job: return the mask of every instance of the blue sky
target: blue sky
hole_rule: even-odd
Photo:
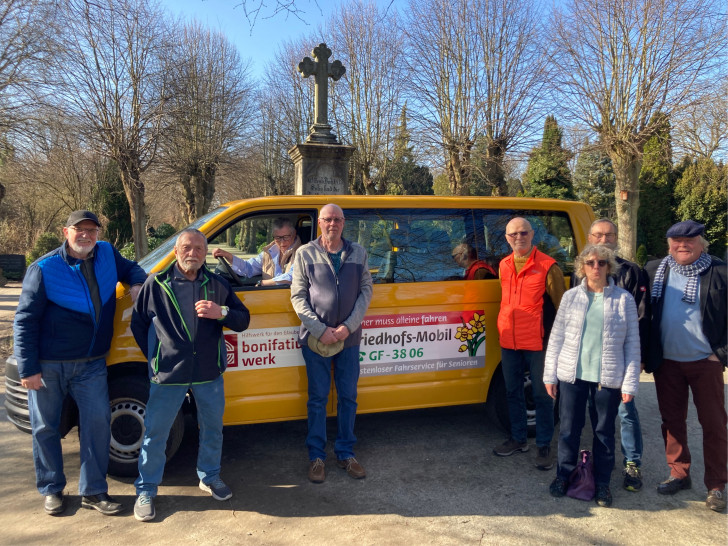
[[[246,17],[240,0],[161,0],[161,4],[169,13],[190,19],[194,18],[213,29],[221,30],[238,48],[242,58],[251,58],[253,75],[262,76],[266,62],[272,61],[281,43],[315,31],[318,26],[332,11],[345,2],[341,0],[296,0],[296,5],[306,22],[302,21],[296,16],[283,12],[269,18],[270,9],[257,20],[252,28]],[[376,0],[381,5],[405,5],[405,0]],[[269,5],[274,5],[277,0],[263,0]],[[257,4],[260,0],[252,0],[252,4]],[[311,43],[312,50],[318,43]]]

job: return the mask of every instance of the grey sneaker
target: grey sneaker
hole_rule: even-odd
[[[512,438],[510,438],[502,444],[493,449],[493,453],[498,456],[509,456],[516,452],[527,452],[529,449],[527,441],[522,443],[516,441]]]
[[[138,497],[134,505],[134,516],[136,520],[144,522],[153,520],[156,516],[153,497],[146,494],[140,494]]]
[[[233,494],[229,487],[223,482],[221,478],[217,477],[214,481],[209,484],[206,484],[200,481],[199,486],[201,490],[211,493],[212,497],[217,500],[222,501],[230,499]]]
[[[550,446],[542,446],[538,448],[538,453],[535,462],[535,466],[540,470],[550,470],[554,465],[552,456]]]

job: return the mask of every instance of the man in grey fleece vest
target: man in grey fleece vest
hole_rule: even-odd
[[[325,479],[326,437],[326,409],[331,382],[331,361],[334,361],[334,378],[338,401],[337,406],[338,431],[334,447],[338,466],[343,469],[353,478],[360,479],[366,477],[366,472],[354,456],[353,447],[356,441],[354,427],[359,369],[359,347],[362,335],[361,324],[372,297],[372,280],[368,267],[367,253],[361,245],[341,238],[345,221],[342,209],[334,204],[328,204],[321,209],[318,221],[322,235],[301,248],[296,252],[291,290],[292,306],[302,322],[299,335],[308,378],[308,431],[306,443],[309,451],[309,481],[321,484]]]

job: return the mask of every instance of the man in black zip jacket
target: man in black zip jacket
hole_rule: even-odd
[[[623,488],[629,491],[636,492],[642,488],[641,466],[642,462],[643,444],[640,421],[635,400],[620,403],[618,412],[621,428],[621,446],[623,457]],[[648,353],[648,342],[650,323],[650,299],[647,293],[649,282],[646,274],[637,264],[615,255],[619,268],[613,276],[616,285],[628,291],[634,298],[638,312],[638,323],[640,336],[641,360],[644,366]],[[587,239],[590,244],[602,245],[616,252],[617,248],[617,226],[609,219],[603,218],[592,222]],[[590,398],[589,409],[592,423],[596,424],[596,410]],[[581,279],[572,274],[571,287],[577,286]]]
[[[145,416],[145,433],[139,459],[139,476],[135,482],[138,497],[134,509],[135,518],[140,521],[149,521],[155,518],[154,499],[163,476],[166,444],[170,429],[187,392],[191,390],[195,398],[200,431],[197,470],[201,489],[210,493],[217,500],[228,500],[233,494],[220,477],[220,465],[222,446],[222,419],[225,403],[223,376],[227,363],[223,327],[236,331],[244,331],[249,325],[249,312],[235,294],[226,280],[206,269],[207,239],[196,229],[186,229],[179,235],[174,248],[176,259],[168,268],[149,278],[142,288],[132,314],[131,327],[134,337],[147,358],[150,381],[150,393]]]

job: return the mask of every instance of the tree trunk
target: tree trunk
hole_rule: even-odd
[[[135,251],[135,258],[138,260],[148,253],[148,245],[146,231],[145,188],[139,177],[139,170],[134,161],[132,160],[125,162],[120,162],[120,173],[127,200],[130,206],[130,213]]]
[[[612,166],[615,176],[615,196],[618,230],[618,246],[620,255],[631,261],[635,261],[636,255],[637,222],[640,203],[639,194],[639,175],[641,167],[641,158],[633,151],[612,149],[607,152],[612,162]]]

